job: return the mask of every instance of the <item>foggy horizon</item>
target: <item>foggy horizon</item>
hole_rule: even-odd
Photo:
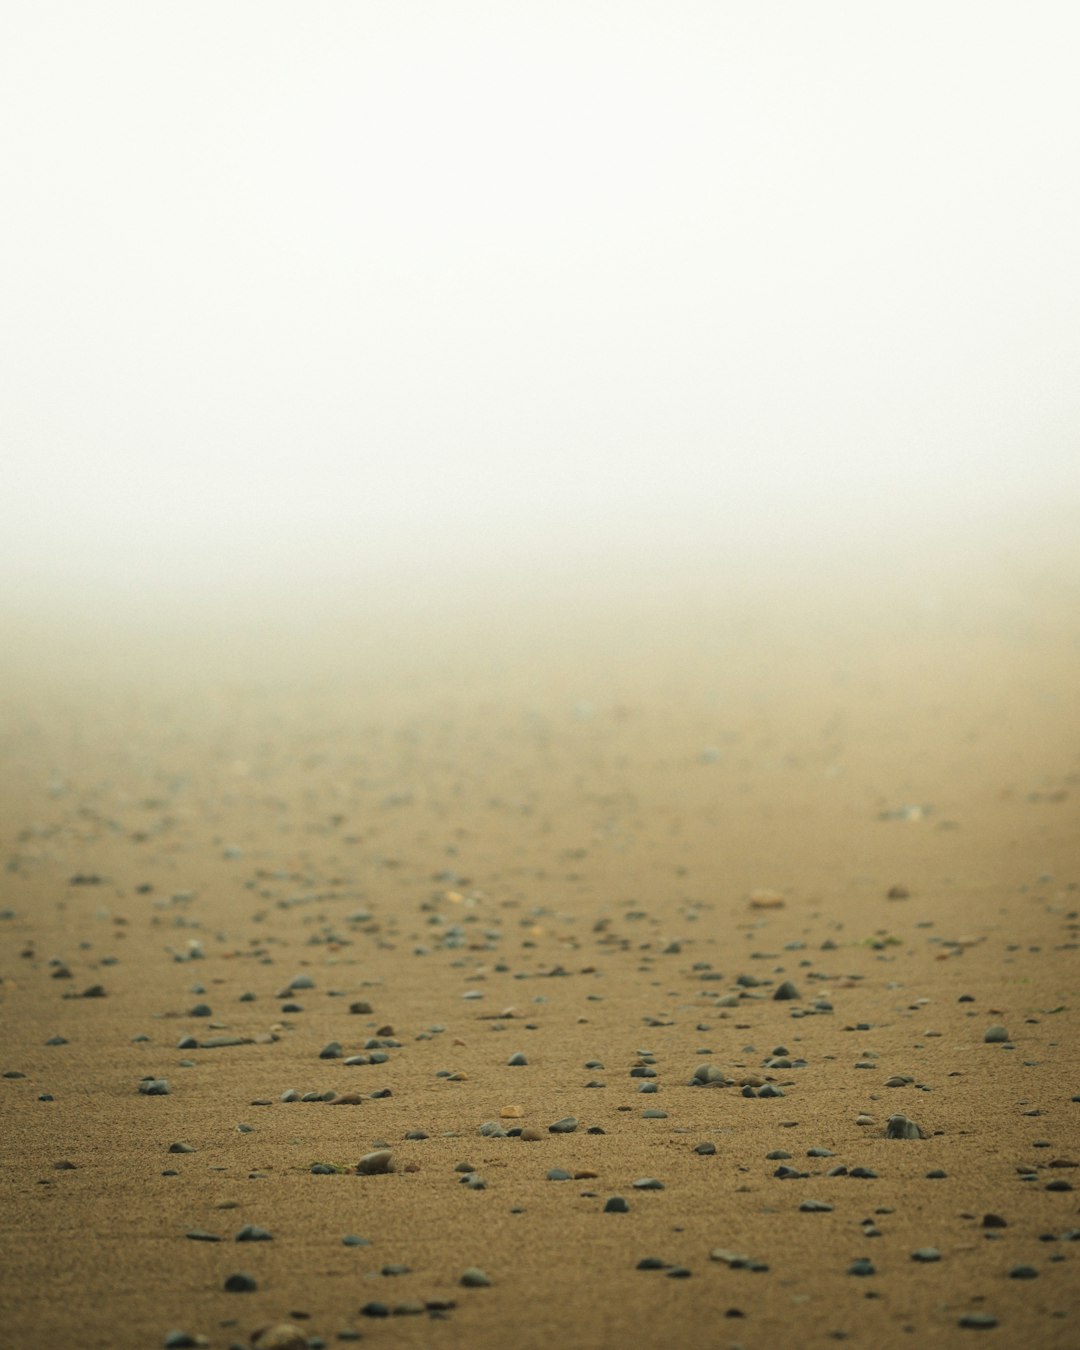
[[[913,542],[992,534],[997,520],[1046,518],[1058,531],[1080,497],[1076,386],[1080,339],[1080,188],[1070,170],[1080,146],[1072,57],[1078,21],[1065,5],[915,4],[899,12],[869,5],[706,4],[141,4],[105,1],[9,7],[0,21],[0,88],[9,206],[1,226],[6,467],[0,569],[9,596],[85,597],[87,604],[240,594],[292,580],[332,589],[397,572],[438,587],[505,568],[526,575],[606,558],[632,575],[647,551],[661,572],[685,559],[859,550],[891,535]]]

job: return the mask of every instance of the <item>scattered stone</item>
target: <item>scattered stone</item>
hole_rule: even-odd
[[[254,1333],[251,1339],[253,1350],[307,1350],[308,1344],[307,1335],[302,1329],[291,1323],[277,1323],[263,1328]]]
[[[363,1155],[359,1161],[356,1168],[358,1174],[369,1175],[388,1173],[393,1170],[392,1153],[390,1149],[378,1149]]]
[[[986,1029],[984,1036],[984,1043],[1006,1043],[1011,1040],[1005,1027],[1000,1025],[993,1025]]]
[[[931,1263],[938,1262],[941,1258],[941,1253],[937,1248],[931,1247],[925,1247],[914,1250],[911,1254],[911,1260],[922,1263]]]
[[[253,1292],[258,1288],[257,1283],[252,1275],[242,1272],[231,1274],[224,1282],[224,1289],[229,1292]]]
[[[795,985],[790,981],[784,980],[776,989],[773,995],[773,1000],[784,1001],[797,1000],[800,996],[799,992]]]
[[[627,1213],[631,1210],[628,1202],[624,1197],[616,1195],[609,1198],[605,1203],[603,1212],[608,1213]]]
[[[469,1288],[478,1288],[491,1286],[492,1279],[482,1270],[476,1267],[471,1267],[462,1272],[459,1282],[462,1286]]]
[[[897,1113],[889,1116],[885,1130],[885,1137],[892,1139],[921,1139],[926,1137],[924,1131],[912,1120],[903,1114]]]
[[[571,1133],[577,1130],[579,1123],[578,1117],[568,1116],[562,1118],[551,1124],[548,1128],[550,1133]]]

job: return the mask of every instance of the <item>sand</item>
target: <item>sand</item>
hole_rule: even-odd
[[[3,691],[2,835],[2,1345],[152,1348],[176,1329],[226,1348],[281,1320],[332,1346],[343,1332],[390,1347],[724,1347],[960,1345],[1071,1347],[1080,1342],[1080,1050],[1080,819],[1080,604],[1062,559],[1026,549],[915,567],[885,540],[873,567],[641,586],[601,576],[546,596],[363,607],[300,619],[122,622],[10,614]],[[394,1171],[357,1176],[358,1158],[385,1143]],[[357,1105],[280,1100],[289,1091],[361,1095]],[[926,1137],[887,1139],[886,1120],[900,1112]],[[387,1042],[385,1063],[346,1065],[371,1040]],[[719,1067],[731,1086],[693,1086],[702,1064]],[[541,1137],[482,1137],[491,1120]],[[235,1242],[245,1223],[268,1229],[272,1241]],[[146,1076],[168,1080],[168,1096],[139,1093]],[[178,1049],[217,1035],[243,1039],[219,1048]],[[254,1277],[254,1292],[225,1291],[237,1271]],[[743,1081],[778,1086],[782,1096],[745,1095]],[[491,1277],[487,1288],[459,1284],[470,1266]],[[569,1114],[581,1123],[570,1135],[547,1128]],[[485,1186],[461,1184],[468,1163]]]

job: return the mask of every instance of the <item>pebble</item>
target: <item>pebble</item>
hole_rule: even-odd
[[[257,1288],[257,1282],[249,1273],[239,1272],[228,1276],[224,1283],[224,1289],[229,1292],[254,1292]]]
[[[356,1171],[362,1175],[371,1175],[391,1172],[393,1170],[392,1153],[390,1149],[378,1149],[363,1155],[357,1164]]]
[[[307,1350],[308,1340],[305,1331],[291,1323],[278,1323],[263,1328],[255,1332],[251,1339],[252,1350]]]
[[[507,1059],[507,1066],[525,1066],[529,1063],[523,1052],[516,1052]]]
[[[984,1043],[1006,1043],[1011,1040],[1005,1027],[1000,1025],[992,1025],[985,1030],[984,1039]]]
[[[975,1329],[990,1329],[998,1326],[998,1319],[991,1314],[977,1313],[971,1313],[962,1315],[958,1320],[958,1326],[962,1328]]]
[[[703,1156],[711,1156],[716,1154],[717,1150],[715,1143],[708,1141],[702,1141],[695,1146],[694,1152]]]
[[[644,1190],[661,1190],[665,1189],[664,1183],[654,1178],[648,1177],[643,1177],[635,1180],[632,1184],[635,1189]]]
[[[888,1118],[885,1129],[885,1137],[892,1139],[920,1139],[926,1137],[923,1131],[913,1120],[902,1114],[896,1113]]]
[[[469,1288],[476,1288],[487,1287],[492,1284],[492,1280],[482,1269],[475,1267],[470,1267],[462,1272],[459,1282],[463,1286]]]
[[[548,1128],[550,1133],[571,1133],[577,1130],[579,1123],[578,1117],[568,1116],[560,1119],[551,1124]]]
[[[913,1261],[924,1263],[931,1263],[938,1262],[941,1258],[941,1253],[937,1248],[931,1247],[918,1248],[910,1254]]]
[[[858,1258],[852,1262],[848,1269],[850,1275],[863,1277],[876,1274],[876,1269],[871,1261],[867,1258]]]
[[[608,1213],[628,1213],[630,1210],[630,1206],[627,1200],[621,1196],[616,1195],[610,1197],[605,1203],[603,1212]]]

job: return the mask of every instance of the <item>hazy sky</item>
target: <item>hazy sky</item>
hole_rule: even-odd
[[[339,565],[350,557],[434,560],[476,547],[492,561],[537,541],[627,540],[806,528],[829,533],[997,510],[1003,501],[1080,500],[1080,98],[1076,76],[1080,14],[1073,3],[678,0],[418,2],[411,0],[10,0],[0,7],[0,137],[5,204],[0,219],[1,563],[7,583],[129,575],[138,584]]]

